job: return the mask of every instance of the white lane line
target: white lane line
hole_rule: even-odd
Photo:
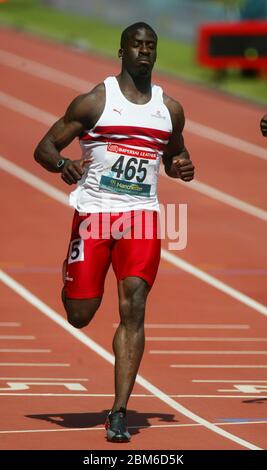
[[[213,380],[192,379],[192,382],[201,383],[236,383],[234,384],[243,383],[253,383],[251,384],[258,383],[267,383],[267,380],[248,380],[244,379],[240,380],[239,379],[231,380],[220,380],[216,379],[216,380],[211,379]]]
[[[243,369],[241,368],[248,369],[256,369],[267,368],[267,365],[229,365],[215,364],[209,365],[205,364],[171,364],[170,367],[173,368],[212,368],[216,369],[221,368],[227,369],[225,368],[234,369]]]
[[[169,323],[165,324],[161,324],[145,323],[145,328],[156,329],[209,329],[235,329],[233,330],[238,329],[245,330],[250,329],[250,325],[244,324],[208,324],[204,323],[198,324],[173,324]],[[119,324],[117,323],[113,325],[113,326],[117,328]]]
[[[161,250],[163,259],[173,264],[179,268],[199,279],[214,287],[218,290],[237,300],[247,306],[251,308],[265,316],[267,316],[267,307],[244,294],[212,276],[208,274],[179,257],[171,253],[164,249]]]
[[[263,221],[267,221],[267,211],[245,202],[241,200],[199,181],[195,180],[188,185],[187,184],[187,189],[191,189],[199,192],[222,203],[226,204],[247,214],[258,218]],[[50,127],[54,122],[58,120],[58,116],[51,114],[10,95],[0,92],[0,104],[15,112],[34,120],[35,120]],[[175,183],[185,184],[179,180],[167,178]],[[162,168],[159,173],[166,178],[167,176]]]
[[[4,284],[9,287],[28,302],[53,321],[60,326],[66,331],[88,347],[108,362],[114,366],[114,356],[82,332],[71,326],[65,319],[34,295],[27,289],[1,270],[0,271],[0,278]],[[140,375],[138,374],[136,378],[136,382],[148,391],[158,397],[163,402],[170,407],[193,421],[202,425],[211,431],[244,447],[252,450],[261,449],[250,442],[240,438],[224,430],[196,414],[176,401],[150,382]]]
[[[195,181],[190,182],[190,189],[194,190],[205,195],[214,199],[220,202],[222,201],[226,204],[243,212],[256,217],[264,221],[267,221],[267,211],[264,210],[248,203],[228,194],[209,185],[204,183],[197,180],[193,180]],[[182,182],[174,179],[174,182],[181,184],[185,184]]]
[[[0,434],[9,434],[30,433],[36,433],[59,432],[72,432],[95,431],[104,431],[105,429],[104,427],[100,427],[96,426],[98,427],[80,428],[56,429],[38,429],[16,430],[0,430]],[[128,426],[128,429],[144,429],[170,428],[193,427],[199,427],[203,425],[196,423],[187,423],[185,424],[166,424],[143,426]],[[245,421],[237,422],[224,422],[212,423],[218,427],[225,426],[234,426],[250,424],[266,424],[267,420],[263,420],[259,421],[249,421],[243,422]]]
[[[214,199],[218,201],[222,201],[232,207],[265,221],[267,220],[267,211],[264,210],[246,202],[229,194],[215,188],[209,185],[198,180],[190,181],[190,189],[194,190],[198,192]],[[176,179],[173,179],[174,182],[181,184],[186,184]],[[168,177],[166,174],[164,176]]]
[[[201,182],[197,180],[193,180],[186,187],[192,190],[196,191],[222,203],[226,204],[247,214],[253,216],[266,222],[267,220],[267,211],[244,201],[215,188],[205,183]],[[160,175],[169,179],[170,179],[166,174],[163,168],[161,166],[160,171]],[[183,181],[176,179],[172,179],[173,183],[184,185],[186,184]]]
[[[21,325],[21,323],[15,322],[0,322],[0,327],[20,327]]]
[[[34,397],[53,397],[57,396],[64,397],[77,397],[106,398],[113,398],[116,396],[113,394],[103,394],[69,393],[16,393],[11,391],[7,393],[0,393],[0,396],[5,396],[12,397],[10,396],[21,397],[29,396]],[[256,399],[258,400],[267,398],[267,396],[261,395],[244,395],[246,394],[238,395],[223,395],[219,394],[215,395],[195,395],[170,394],[169,397],[172,398],[233,398],[243,398]],[[130,398],[154,398],[158,399],[158,397],[154,395],[142,394],[132,394]]]
[[[37,338],[35,336],[27,335],[0,335],[0,339],[3,340],[33,340]]]
[[[242,324],[204,324],[206,323],[198,324],[170,324],[172,323],[161,324],[145,323],[145,328],[148,329],[206,329],[239,329],[243,329],[242,330],[251,328],[250,327],[250,325]],[[113,327],[116,328],[119,326],[119,323],[113,323]]]
[[[62,378],[48,377],[50,378],[44,377],[23,377],[19,377],[15,376],[17,377],[0,377],[0,380],[10,380],[14,381],[29,380],[43,380],[62,381],[66,382],[67,381],[72,381],[70,382],[77,381],[87,381],[90,379],[84,378]]]
[[[94,85],[93,83],[86,80],[80,79],[74,76],[51,67],[44,65],[39,62],[28,59],[6,51],[0,49],[0,63],[13,68],[37,77],[50,82],[84,93],[90,90]]]
[[[262,159],[267,161],[267,155],[266,148],[251,143],[242,139],[238,138],[226,133],[222,132],[189,119],[187,119],[186,122],[185,130],[190,133],[223,145],[235,150],[242,152],[247,155],[254,156]]]
[[[6,349],[0,349],[0,352],[5,353],[51,353],[51,349],[10,349],[4,348]]]
[[[36,189],[55,200],[63,204],[68,206],[68,198],[67,194],[51,185],[45,182],[41,179],[35,176],[26,170],[0,156],[0,168],[5,171],[14,176],[35,189]]]
[[[6,367],[4,366],[10,367],[14,366],[15,367],[70,367],[70,364],[66,363],[24,363],[19,363],[1,362],[0,365],[2,367]]]
[[[96,83],[89,82],[86,80],[80,79],[73,75],[48,66],[36,61],[34,61],[6,51],[2,49],[0,52],[0,63],[13,68],[32,75],[50,82],[58,84],[76,91],[80,93],[84,93],[96,85]],[[187,119],[186,122],[185,130],[190,133],[230,148],[251,156],[252,155],[267,161],[267,155],[266,148],[235,137],[231,135],[189,119]]]
[[[161,249],[161,257],[172,264],[188,273],[212,286],[251,308],[266,316],[267,316],[267,307],[242,293],[203,271],[164,249]],[[0,156],[0,167],[6,171],[21,179],[29,185],[62,203],[68,205],[67,195],[53,187],[53,186],[43,182],[40,178],[35,177],[25,170],[24,170]]]
[[[79,428],[59,429],[44,429],[24,430],[4,430],[0,431],[0,434],[7,434],[34,433],[38,433],[57,432],[68,432],[87,431],[102,431],[106,429],[103,427],[91,427],[89,428]],[[140,427],[135,426],[138,428]]]
[[[33,396],[40,397],[38,396],[52,397],[56,396],[65,397],[92,397],[99,398],[97,397],[113,398],[115,397],[114,393],[106,394],[108,393],[52,393],[32,393],[28,392],[18,393],[13,393],[11,390],[10,392],[0,393],[0,396]],[[131,394],[131,398],[158,398],[157,396],[149,394]],[[168,396],[174,397],[178,397],[181,395],[170,395]],[[249,398],[253,397],[254,399],[254,396],[248,395]],[[255,398],[259,398],[258,394]],[[234,398],[236,398],[236,395],[234,395]]]
[[[58,117],[48,112],[41,110],[41,109],[31,105],[28,103],[14,97],[10,95],[0,92],[0,104],[10,109],[16,113],[19,113],[29,118],[46,125],[47,126],[51,126],[58,118]]]
[[[155,342],[190,342],[267,342],[267,338],[234,337],[189,337],[183,336],[181,337],[146,337],[146,341]]]
[[[20,393],[9,391],[11,392],[0,393],[0,396],[17,396],[15,397],[24,396],[29,396],[40,397],[38,396],[51,397],[57,396],[64,397],[80,397],[109,398],[113,398],[115,397],[114,393],[106,394],[108,393],[40,393],[22,392],[18,392]],[[159,398],[154,395],[148,394],[131,394],[131,398],[154,398]],[[168,396],[174,397],[178,397],[181,395],[170,395]],[[250,398],[254,398],[254,396],[249,395],[248,397]],[[258,394],[255,398],[259,398]],[[236,395],[234,395],[234,398],[236,398]]]
[[[166,355],[170,354],[181,355],[267,355],[267,351],[251,350],[197,350],[150,350],[149,353],[152,354],[162,354]]]
[[[80,383],[74,382],[69,382],[64,383],[60,382],[46,382],[42,381],[40,382],[36,381],[30,382],[31,381],[23,382],[19,381],[12,382],[10,381],[6,382],[7,387],[1,387],[0,390],[1,392],[9,394],[11,396],[15,393],[23,391],[32,388],[31,386],[45,386],[52,387],[56,386],[64,387],[73,392],[75,392],[73,395],[70,394],[69,396],[75,396],[77,392],[81,392],[88,391],[86,387]],[[34,394],[29,393],[30,396],[34,396]],[[39,395],[42,396],[42,394]]]

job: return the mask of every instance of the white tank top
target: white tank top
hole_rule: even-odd
[[[145,104],[135,104],[129,101],[121,91],[116,77],[109,77],[104,81],[106,93],[105,107],[101,116],[93,128],[84,132],[80,139],[80,144],[83,156],[90,148],[93,160],[74,191],[70,195],[70,205],[74,207],[80,212],[90,213],[107,212],[123,212],[133,210],[150,210],[159,211],[159,207],[157,195],[157,182],[161,157],[172,132],[172,123],[169,111],[163,101],[163,93],[161,87],[153,85],[151,100]]]

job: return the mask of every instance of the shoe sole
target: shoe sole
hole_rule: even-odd
[[[125,436],[115,436],[113,432],[108,430],[107,433],[107,440],[110,442],[125,443],[130,442],[130,435],[129,437]]]
[[[108,442],[117,443],[126,443],[130,442],[130,439],[120,438],[108,438],[107,436],[107,440]]]

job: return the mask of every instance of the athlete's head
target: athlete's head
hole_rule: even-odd
[[[132,75],[149,75],[151,72],[155,62],[157,54],[157,35],[151,26],[143,22],[139,22],[129,26],[122,32],[119,53],[119,57],[122,58],[122,66]]]

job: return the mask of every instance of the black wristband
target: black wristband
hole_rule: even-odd
[[[56,165],[56,167],[60,170],[58,171],[62,172],[65,165],[68,160],[69,162],[69,159],[66,159],[65,158],[58,160],[57,164]]]

